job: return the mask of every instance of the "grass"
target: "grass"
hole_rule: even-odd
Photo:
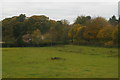
[[[20,48],[3,48],[3,74],[3,78],[117,78],[118,76],[118,59],[117,54],[118,56],[118,50],[115,48],[110,48],[94,47],[80,46],[70,45],[67,45],[63,46],[45,47],[38,47]],[[59,57],[63,59],[57,60],[51,60],[51,57]]]
[[[0,66],[1,64],[0,69],[0,79],[2,79],[2,48],[0,48]]]

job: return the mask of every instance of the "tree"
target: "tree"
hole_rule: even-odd
[[[65,43],[67,39],[67,25],[62,23],[62,21],[51,21],[50,20],[51,24],[50,27],[51,25],[49,32],[49,33],[51,37],[51,41],[54,42],[64,42]]]
[[[109,24],[106,19],[105,19],[101,17],[98,17],[91,20],[91,21],[86,28],[84,33],[83,34],[84,38],[89,41],[93,41],[97,40],[97,35],[99,31],[99,30],[108,25],[109,25]]]
[[[86,26],[89,22],[91,19],[91,17],[89,16],[78,16],[75,21],[74,24],[80,24],[84,26]]]
[[[50,18],[43,15],[38,16],[36,15],[29,17],[27,17],[23,14],[22,14],[18,16],[14,16],[11,18],[7,18],[1,21],[2,23],[3,42],[12,43],[26,44],[31,42],[32,40],[32,43],[37,44],[50,42],[53,43],[66,43],[70,41],[74,42],[75,43],[96,43],[103,42],[107,45],[112,43],[112,41],[117,44],[117,43],[120,39],[119,39],[120,37],[118,37],[120,33],[119,33],[118,29],[120,24],[117,24],[116,21],[116,19],[119,23],[119,19],[118,21],[114,15],[109,21],[104,18],[100,17],[92,18],[92,20],[90,16],[78,16],[73,24],[68,24],[70,23],[66,20],[61,20],[57,21],[49,19]],[[113,26],[117,26],[118,27],[113,27]]]
[[[120,23],[120,16],[119,14],[118,23]]]
[[[84,38],[83,34],[85,30],[86,26],[80,26],[77,30],[76,36],[76,40],[80,41],[78,40],[84,40]]]
[[[65,19],[60,21],[63,23],[62,24],[66,26],[67,26],[69,25],[69,21]]]
[[[41,16],[33,16],[29,18],[29,20],[32,24],[32,26],[37,28],[41,30],[41,34],[42,34],[46,33],[49,29],[49,17],[47,17],[43,15]]]
[[[35,29],[37,30],[33,31],[32,36],[32,43],[37,44],[41,43],[42,39],[41,38],[41,33],[39,29]]]
[[[25,29],[24,25],[24,21],[26,16],[22,14],[21,15],[12,17],[13,18],[7,18],[2,21],[2,25],[3,31],[2,29],[3,35],[3,41],[6,42],[10,43],[14,43],[18,41],[18,36],[20,40],[21,38],[21,37]]]
[[[117,17],[113,15],[112,18],[109,19],[110,24],[115,25],[113,26],[117,25],[118,21],[116,18]]]
[[[112,34],[112,38],[114,43],[116,44],[120,44],[117,42],[120,42],[120,31],[119,33],[120,24],[118,24],[115,28]]]
[[[27,32],[27,28],[23,22],[17,22],[16,21],[15,26],[13,29],[13,32],[14,38],[17,40],[15,41],[19,43],[20,40],[22,40],[22,36]]]
[[[71,26],[73,27],[69,30],[68,35],[72,41],[73,42],[77,40],[78,41],[81,39],[83,39],[83,35],[84,29],[86,27],[79,25],[81,24],[75,24]]]
[[[26,17],[25,14],[20,14],[16,19],[17,21],[22,22],[24,21]]]
[[[13,29],[14,25],[16,22],[16,21],[15,17],[11,18],[7,18],[3,20],[2,21],[2,41],[8,43],[14,43],[15,41],[15,39],[13,35]]]
[[[107,25],[109,26],[106,26],[99,30],[98,35],[97,33],[97,38],[102,41],[111,41],[112,39],[112,33],[114,29],[115,28],[111,25]]]

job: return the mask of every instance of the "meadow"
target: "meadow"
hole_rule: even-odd
[[[67,45],[59,45],[61,46],[43,47],[27,47],[7,48],[3,48],[2,50],[3,66],[2,64],[3,69],[2,76],[4,78],[117,78],[118,76],[118,49],[116,48],[111,48],[95,47],[85,46]],[[54,57],[58,57],[61,59],[52,60],[51,58]]]

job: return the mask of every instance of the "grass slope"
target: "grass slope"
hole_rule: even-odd
[[[6,78],[114,78],[118,76],[118,59],[117,54],[118,56],[118,50],[114,48],[108,48],[94,47],[80,46],[70,45],[67,45],[63,46],[45,47],[40,47],[34,48],[36,47],[24,48],[3,48],[3,77]],[[51,57],[60,57],[64,59],[58,60],[51,60]]]

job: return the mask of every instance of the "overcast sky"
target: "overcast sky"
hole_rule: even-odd
[[[22,13],[22,14],[26,14],[26,16],[39,15],[45,15],[49,17],[50,17],[50,19],[58,20],[65,19],[69,20],[72,23],[75,19],[78,16],[85,15],[89,15],[93,17],[101,16],[106,18],[107,19],[111,17],[112,15],[116,15],[117,17],[118,13],[118,0],[106,0],[106,2],[105,2],[98,0],[94,1],[96,0],[92,0],[88,2],[87,1],[89,0],[84,0],[84,3],[83,0],[79,1],[81,0],[58,0],[60,1],[50,0],[52,1],[48,0],[45,1],[39,0],[40,1],[36,0],[18,0],[20,1],[15,0],[11,0],[7,1],[8,0],[3,0],[2,3],[2,17],[0,17],[0,19],[3,19],[8,17],[17,16]]]
[[[24,2],[22,1],[27,2],[118,2],[120,0],[0,0],[0,1],[7,2]]]

